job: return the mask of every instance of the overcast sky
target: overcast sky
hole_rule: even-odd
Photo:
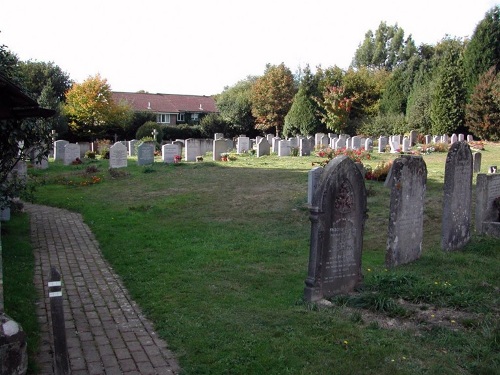
[[[80,83],[88,77],[99,73],[106,78],[114,91],[133,91],[143,90],[153,93],[212,95],[222,92],[225,86],[231,86],[250,75],[262,75],[267,63],[278,64],[282,62],[294,72],[301,66],[310,65],[313,70],[318,65],[325,67],[336,65],[345,69],[349,66],[356,50],[368,30],[376,30],[382,20],[389,25],[398,24],[405,32],[405,37],[411,34],[417,45],[422,43],[435,44],[446,35],[457,37],[471,36],[477,24],[483,19],[486,12],[500,2],[492,0],[342,0],[167,0],[117,1],[95,0],[0,0],[0,44],[5,45],[22,60],[53,62],[70,75],[71,79]]]

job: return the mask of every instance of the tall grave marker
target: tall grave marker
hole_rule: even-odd
[[[388,177],[387,183],[391,189],[390,213],[386,257],[386,266],[391,267],[412,262],[421,256],[423,235],[423,221],[424,201],[426,188],[427,170],[425,162],[422,157],[405,155],[394,160],[391,172]]]
[[[457,141],[451,145],[447,156],[445,168],[443,205],[441,248],[445,251],[450,251],[457,250],[463,247],[470,239],[471,208],[472,196],[472,177],[473,173],[472,154],[468,144],[464,141]]]
[[[310,206],[311,238],[308,274],[305,284],[304,296],[307,301],[312,302],[337,294],[351,292],[362,281],[361,266],[362,242],[364,225],[366,214],[366,193],[364,179],[358,168],[352,160],[345,156],[339,156],[329,162],[321,175]]]

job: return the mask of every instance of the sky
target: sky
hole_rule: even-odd
[[[417,45],[424,43],[434,45],[447,35],[454,37],[470,37],[487,11],[500,2],[495,0],[291,0],[125,0],[117,1],[93,0],[0,0],[0,45],[5,45],[22,60],[53,62],[78,83],[97,74],[106,79],[113,91],[135,92],[141,90],[153,93],[211,95],[219,93],[251,75],[260,76],[268,63],[276,65],[284,63],[293,73],[309,64],[313,72],[318,64],[325,68],[336,65],[344,69],[348,68],[357,49],[367,31],[376,30],[381,22],[402,27],[407,38],[410,34]]]

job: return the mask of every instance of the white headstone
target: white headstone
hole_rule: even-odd
[[[54,159],[63,161],[64,159],[64,154],[65,150],[64,148],[69,142],[65,140],[59,140],[54,142]]]
[[[180,156],[179,151],[179,146],[174,144],[166,144],[162,146],[162,161],[165,163],[173,163],[175,162],[175,158],[176,156]]]
[[[120,142],[116,142],[113,146],[110,147],[109,154],[109,167],[112,168],[122,168],[127,167],[127,147]]]
[[[237,153],[240,154],[248,152],[250,148],[250,142],[249,137],[244,136],[244,137],[241,136],[237,138]]]
[[[64,146],[64,160],[63,158],[64,165],[68,165],[72,164],[75,160],[80,158],[80,145],[76,144],[69,143]]]

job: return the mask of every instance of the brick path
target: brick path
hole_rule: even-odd
[[[40,374],[52,374],[52,332],[50,316],[50,304],[47,285],[51,266],[55,266],[61,274],[63,283],[63,301],[67,342],[72,375],[89,374],[178,374],[180,369],[173,355],[168,349],[166,343],[156,335],[150,322],[146,320],[139,308],[131,298],[118,277],[110,266],[102,257],[97,241],[87,225],[83,223],[81,215],[57,208],[29,204],[25,204],[26,211],[31,215],[31,237],[35,258],[35,282],[40,298],[37,308],[37,313],[41,328],[41,345],[38,360],[40,367]]]

